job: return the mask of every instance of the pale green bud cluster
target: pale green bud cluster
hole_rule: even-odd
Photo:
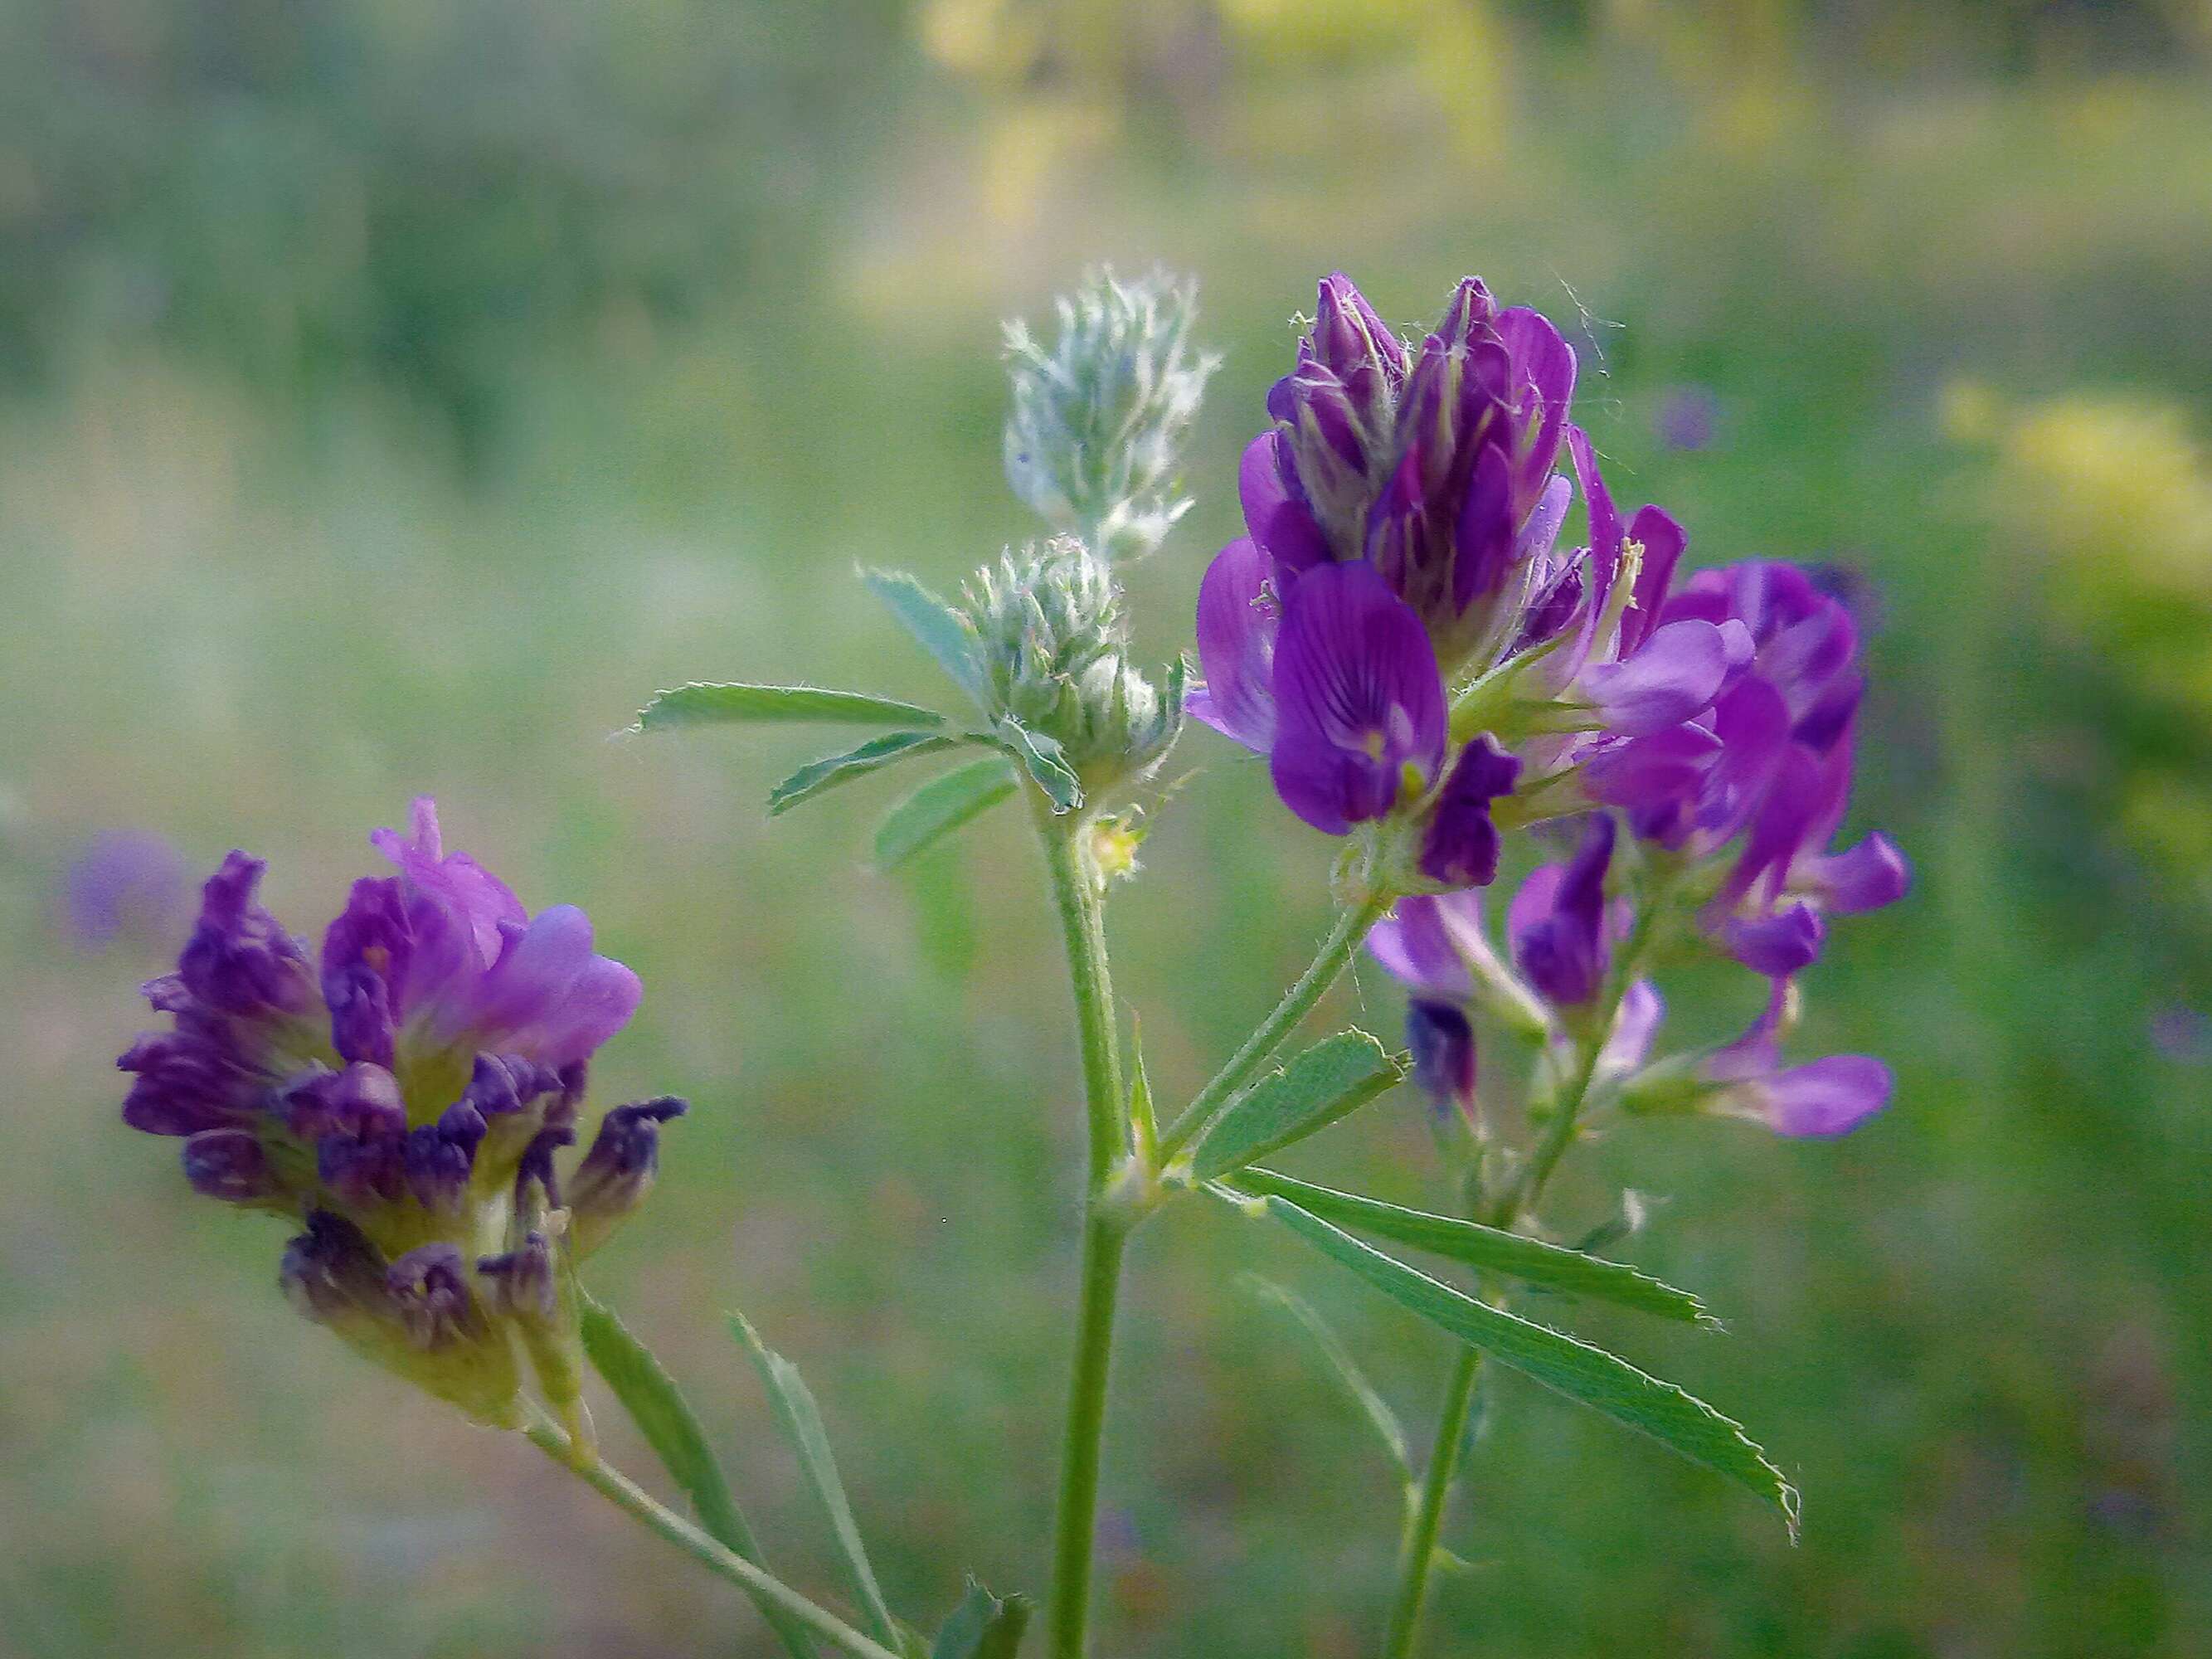
[[[997,566],[982,568],[963,590],[963,611],[976,633],[977,655],[994,713],[1057,744],[1090,798],[1151,768],[1164,756],[1181,729],[1182,665],[1170,665],[1164,694],[1131,665],[1121,596],[1109,564],[1073,536],[1006,553]]]
[[[1103,558],[1135,557],[1153,550],[1190,504],[1173,487],[1181,445],[1218,358],[1194,349],[1189,340],[1195,313],[1195,284],[1158,271],[1125,283],[1103,269],[1091,272],[1075,293],[1056,301],[1060,336],[1048,351],[1018,319],[1005,325],[1013,403],[1004,438],[1006,471],[1013,492],[1058,531],[1081,535]]]

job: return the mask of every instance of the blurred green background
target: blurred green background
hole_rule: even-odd
[[[1899,1072],[1893,1109],[1842,1145],[1787,1146],[1725,1124],[1620,1133],[1555,1189],[1561,1222],[1589,1224],[1623,1181],[1664,1200],[1631,1254],[1709,1298],[1734,1334],[1705,1338],[1577,1309],[1571,1322],[1742,1416],[1807,1492],[1801,1548],[1739,1491],[1514,1381],[1499,1387],[1431,1626],[1437,1655],[2186,1656],[2212,1643],[2212,13],[2202,1],[1152,0],[1129,8],[1023,0],[16,0],[0,9],[0,1644],[6,1655],[456,1656],[766,1653],[750,1609],[542,1462],[355,1362],[274,1293],[282,1226],[192,1199],[163,1145],[118,1126],[117,1052],[179,924],[156,902],[97,949],[69,923],[64,874],[102,830],[158,831],[200,872],[234,843],[268,857],[278,914],[315,931],[416,791],[532,903],[580,902],[649,994],[598,1069],[599,1100],[684,1091],[658,1197],[593,1274],[690,1385],[780,1566],[829,1593],[832,1559],[717,1310],[739,1304],[813,1381],[894,1603],[931,1622],[972,1568],[998,1589],[1042,1591],[1080,1157],[1071,1034],[1033,851],[1006,813],[897,882],[865,863],[884,791],[856,787],[770,826],[761,803],[805,738],[609,742],[649,690],[690,678],[812,678],[926,698],[942,688],[850,578],[856,560],[908,565],[939,586],[1031,530],[1000,483],[995,327],[1101,258],[1194,271],[1222,369],[1198,433],[1185,528],[1129,579],[1150,652],[1185,643],[1196,574],[1235,525],[1233,467],[1320,272],[1345,267],[1394,320],[1419,323],[1467,270],[1578,331],[1589,422],[1620,496],[1663,501],[1691,526],[1693,559],[1814,558],[1863,574],[1877,612],[1856,823],[1886,825],[1917,861],[1911,899],[1840,930],[1809,991],[1805,1048],[1877,1050]],[[1193,1206],[1136,1244],[1109,1447],[1103,1654],[1355,1656],[1372,1647],[1396,1537],[1393,1480],[1247,1269],[1295,1284],[1340,1322],[1411,1424],[1428,1421],[1448,1359],[1440,1340],[1276,1239]],[[1115,902],[1116,964],[1163,1092],[1192,1089],[1303,963],[1325,923],[1329,851],[1205,732],[1177,756],[1138,881]],[[1420,1203],[1435,1178],[1418,1107],[1394,1098],[1301,1151],[1294,1167]],[[1740,975],[1678,995],[1680,1029],[1722,1030],[1749,1012]],[[1392,1030],[1398,999],[1371,969],[1330,1010]],[[642,1473],[646,1453],[605,1409],[613,1455]]]

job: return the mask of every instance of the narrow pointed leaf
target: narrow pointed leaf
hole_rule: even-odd
[[[869,1561],[834,1461],[817,1405],[794,1365],[766,1346],[750,1324],[740,1313],[729,1314],[730,1327],[746,1349],[769,1393],[780,1422],[799,1455],[802,1474],[829,1521],[852,1592],[878,1640],[895,1650],[901,1646],[897,1623],[884,1601]]]
[[[1080,805],[1084,796],[1079,778],[1065,759],[1064,750],[1055,738],[1031,731],[1010,718],[1000,721],[998,730],[1006,746],[1051,800],[1055,812],[1065,813]]]
[[[877,865],[885,872],[892,871],[1012,795],[1017,787],[1016,777],[1006,758],[992,757],[963,765],[929,781],[891,810],[878,829],[874,843]]]
[[[1034,1607],[1028,1598],[1018,1595],[1002,1599],[994,1595],[971,1576],[961,1602],[945,1623],[930,1651],[929,1659],[1013,1659]]]
[[[863,569],[862,580],[940,665],[978,704],[987,704],[986,684],[972,623],[904,572]]]
[[[694,683],[657,693],[638,716],[634,730],[650,731],[685,725],[776,722],[837,723],[914,727],[941,726],[945,718],[937,712],[900,700],[820,687]]]
[[[956,746],[957,739],[930,732],[902,731],[883,734],[843,753],[821,758],[799,768],[772,789],[769,800],[769,815],[777,816],[830,788],[864,777],[895,762],[916,756],[937,752]]]
[[[1547,1289],[1613,1303],[1662,1317],[1717,1328],[1699,1299],[1629,1266],[1512,1232],[1313,1185],[1254,1167],[1227,1178],[1239,1190],[1284,1198],[1340,1227],[1396,1242]]]
[[[1255,1291],[1280,1306],[1305,1332],[1341,1389],[1369,1422],[1401,1476],[1410,1483],[1415,1477],[1404,1431],[1395,1413],[1365,1376],[1342,1340],[1309,1303],[1285,1287],[1254,1273],[1243,1277]]]
[[[1356,1239],[1322,1218],[1277,1196],[1257,1199],[1256,1205],[1329,1257],[1437,1327],[1551,1388],[1741,1484],[1780,1510],[1794,1542],[1799,1507],[1796,1492],[1737,1424],[1674,1384],[1655,1378],[1607,1352],[1474,1299]]]
[[[1262,1077],[1234,1100],[1203,1133],[1189,1155],[1194,1180],[1212,1180],[1314,1133],[1381,1095],[1403,1077],[1403,1068],[1371,1035],[1348,1029],[1303,1052],[1286,1066]]]
[[[631,1418],[677,1486],[685,1493],[702,1528],[735,1554],[765,1567],[752,1531],[729,1490],[702,1428],[672,1376],[612,1312],[586,1295],[581,1301],[580,1334],[587,1358]],[[757,1605],[793,1659],[817,1659],[817,1650],[809,1630],[781,1608],[763,1600]]]
[[[1141,1024],[1133,1014],[1129,1116],[1137,1146],[1142,1157],[1151,1159],[1157,1147],[1158,1132],[1155,1108],[1146,1066],[1141,1039]]]

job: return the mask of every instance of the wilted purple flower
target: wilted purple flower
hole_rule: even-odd
[[[590,1151],[574,1172],[565,1194],[577,1249],[588,1253],[642,1203],[658,1175],[659,1127],[687,1111],[687,1101],[669,1097],[612,1109],[605,1117]]]
[[[63,907],[70,936],[81,945],[92,951],[106,947],[127,933],[139,939],[171,945],[187,892],[187,872],[182,854],[169,839],[146,830],[109,830],[91,836],[70,865],[63,880]]]
[[[1436,330],[1410,353],[1340,273],[1321,283],[1316,324],[1299,348],[1296,368],[1270,391],[1267,408],[1278,424],[1246,451],[1239,489],[1250,536],[1274,563],[1278,589],[1286,593],[1300,574],[1326,564],[1366,560],[1414,610],[1447,670],[1484,665],[1518,635],[1522,608],[1551,573],[1549,555],[1566,509],[1568,485],[1553,476],[1575,377],[1575,356],[1546,319],[1523,307],[1499,311],[1478,278],[1461,282]]]
[[[432,802],[416,801],[410,836],[380,830],[371,839],[400,873],[361,879],[323,939],[320,969],[254,898],[264,866],[234,852],[206,885],[200,918],[174,972],[149,983],[146,994],[173,1029],[142,1036],[118,1062],[135,1076],[123,1114],[135,1128],[185,1138],[183,1164],[194,1188],[212,1196],[308,1218],[309,1231],[288,1255],[285,1279],[299,1304],[380,1360],[489,1419],[507,1409],[482,1393],[513,1370],[474,1347],[507,1351],[472,1265],[486,1236],[525,1228],[557,1198],[551,1152],[569,1141],[591,1054],[629,1018],[639,986],[629,969],[592,951],[590,922],[573,906],[529,915],[511,890],[468,856],[444,853]],[[611,1121],[676,1115],[666,1101],[611,1112]],[[603,1218],[562,1249],[586,1253],[607,1230]]]

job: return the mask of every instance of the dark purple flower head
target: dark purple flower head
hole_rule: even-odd
[[[1579,1006],[1591,1002],[1601,989],[1609,963],[1612,923],[1604,887],[1617,834],[1611,817],[1600,812],[1590,817],[1576,852],[1566,863],[1541,865],[1525,879],[1508,909],[1508,931],[1516,966],[1534,988],[1550,1002],[1561,1006]]]
[[[308,1230],[288,1251],[283,1279],[295,1303],[374,1358],[490,1421],[510,1415],[516,1383],[509,1337],[491,1320],[495,1300],[477,1281],[477,1251],[526,1206],[539,1218],[560,1200],[554,1155],[571,1142],[590,1054],[630,1016],[639,988],[629,969],[592,952],[589,921],[571,906],[529,915],[510,890],[468,856],[445,853],[428,799],[416,802],[410,836],[380,830],[373,839],[399,873],[358,881],[325,938],[321,973],[254,897],[264,866],[234,852],[206,886],[199,921],[174,972],[149,983],[145,994],[173,1029],[140,1036],[118,1062],[135,1077],[123,1114],[135,1128],[185,1138],[182,1163],[194,1188],[224,1200],[308,1216]],[[628,1125],[632,1204],[649,1182],[650,1147],[666,1102],[611,1114]],[[573,1384],[567,1340],[548,1336],[538,1365],[559,1361],[562,1388]],[[556,1226],[543,1249],[564,1258],[573,1245]]]
[[[1498,311],[1479,279],[1463,280],[1437,326],[1410,356],[1345,276],[1322,283],[1314,330],[1300,345],[1296,368],[1270,392],[1267,408],[1278,424],[1248,450],[1239,485],[1251,538],[1273,562],[1280,588],[1322,563],[1367,560],[1415,611],[1446,666],[1484,665],[1521,633],[1520,614],[1534,589],[1553,580],[1550,550],[1565,512],[1567,485],[1553,477],[1575,377],[1575,356],[1547,320],[1526,309]]]

